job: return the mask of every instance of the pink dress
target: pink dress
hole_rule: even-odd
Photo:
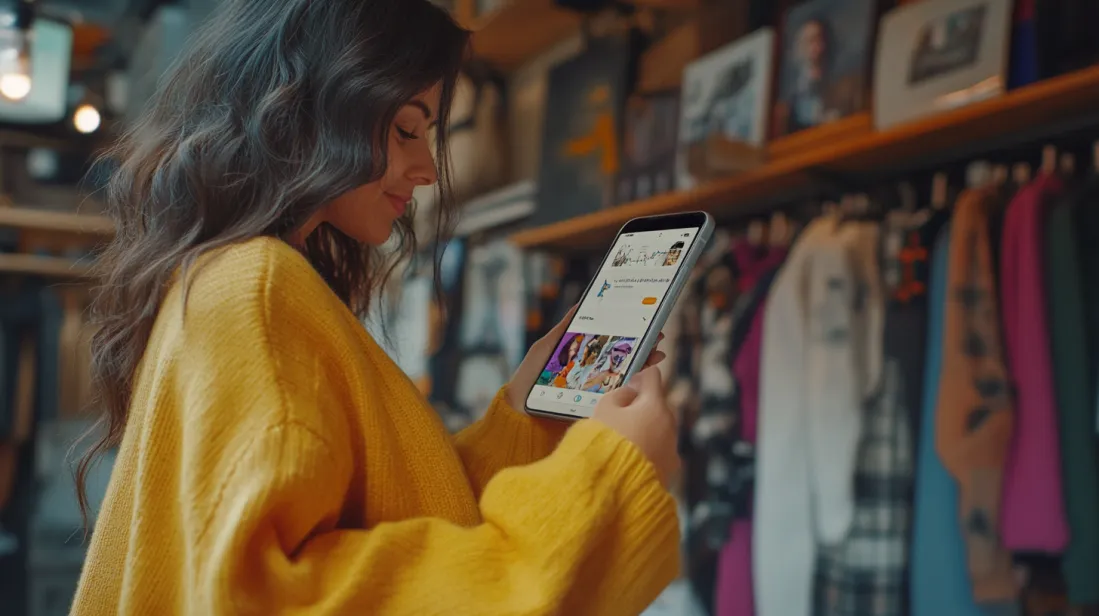
[[[1061,179],[1044,175],[1021,190],[1011,202],[1004,222],[1001,256],[1001,306],[1009,374],[1017,395],[1015,430],[1006,465],[1001,522],[1005,547],[1015,551],[1062,552],[1067,545],[1068,533],[1061,477],[1057,406],[1054,389],[1046,302],[1044,246],[1046,207],[1062,187]]]

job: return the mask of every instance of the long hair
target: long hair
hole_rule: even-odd
[[[457,78],[469,51],[469,34],[429,0],[226,0],[190,41],[187,49],[165,76],[143,115],[105,156],[119,165],[106,186],[105,200],[118,232],[98,261],[99,284],[91,308],[97,331],[93,340],[93,373],[104,412],[98,427],[102,435],[77,466],[76,478],[80,505],[87,523],[86,475],[96,456],[122,442],[135,376],[163,298],[175,272],[192,267],[199,256],[215,248],[261,236],[287,238],[317,210],[345,192],[381,178],[385,172],[389,129],[397,112],[409,99],[439,83],[442,91],[434,142],[439,172],[436,231],[441,238],[450,230],[452,216],[445,130]],[[417,251],[410,214],[397,223],[395,249],[383,251],[360,243],[323,224],[306,242],[303,252],[334,292],[357,314],[364,317],[375,291],[381,289],[401,258]]]

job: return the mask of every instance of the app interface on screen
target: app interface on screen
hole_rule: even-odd
[[[624,234],[620,235],[569,326],[568,331],[552,354],[527,401],[532,408],[568,415],[588,416],[601,396],[621,385],[640,342],[659,308],[699,229],[687,228]]]

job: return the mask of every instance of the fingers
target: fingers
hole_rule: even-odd
[[[627,385],[616,389],[604,395],[601,401],[619,407],[629,406],[638,396],[638,392]]]
[[[646,367],[651,367],[655,366],[661,362],[666,359],[666,355],[663,351],[655,350],[650,354],[648,359],[645,364]]]

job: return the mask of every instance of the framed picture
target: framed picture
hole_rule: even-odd
[[[1006,89],[1012,0],[928,0],[923,2],[901,6],[885,14],[881,23],[875,74],[874,114],[876,128],[884,128],[942,111],[1001,95]]]
[[[677,188],[686,189],[694,186],[708,163],[707,150],[714,141],[746,145],[753,149],[763,145],[766,137],[767,105],[771,89],[774,35],[773,29],[763,28],[691,63],[684,71],[677,158]]]
[[[775,136],[779,137],[834,121],[868,109],[870,92],[868,80],[873,58],[873,33],[876,22],[876,0],[811,0],[788,11],[785,17],[781,40],[781,73],[774,111]]]
[[[619,174],[616,201],[622,203],[648,198],[674,189],[676,138],[679,121],[679,90],[666,92],[631,96],[627,102],[622,144],[622,167]]]
[[[589,213],[615,204],[614,192],[620,165],[620,145],[623,110],[631,81],[635,55],[635,38],[632,34],[592,39],[579,55],[555,66],[549,71],[538,182],[538,208],[531,217],[531,225],[543,225]]]

